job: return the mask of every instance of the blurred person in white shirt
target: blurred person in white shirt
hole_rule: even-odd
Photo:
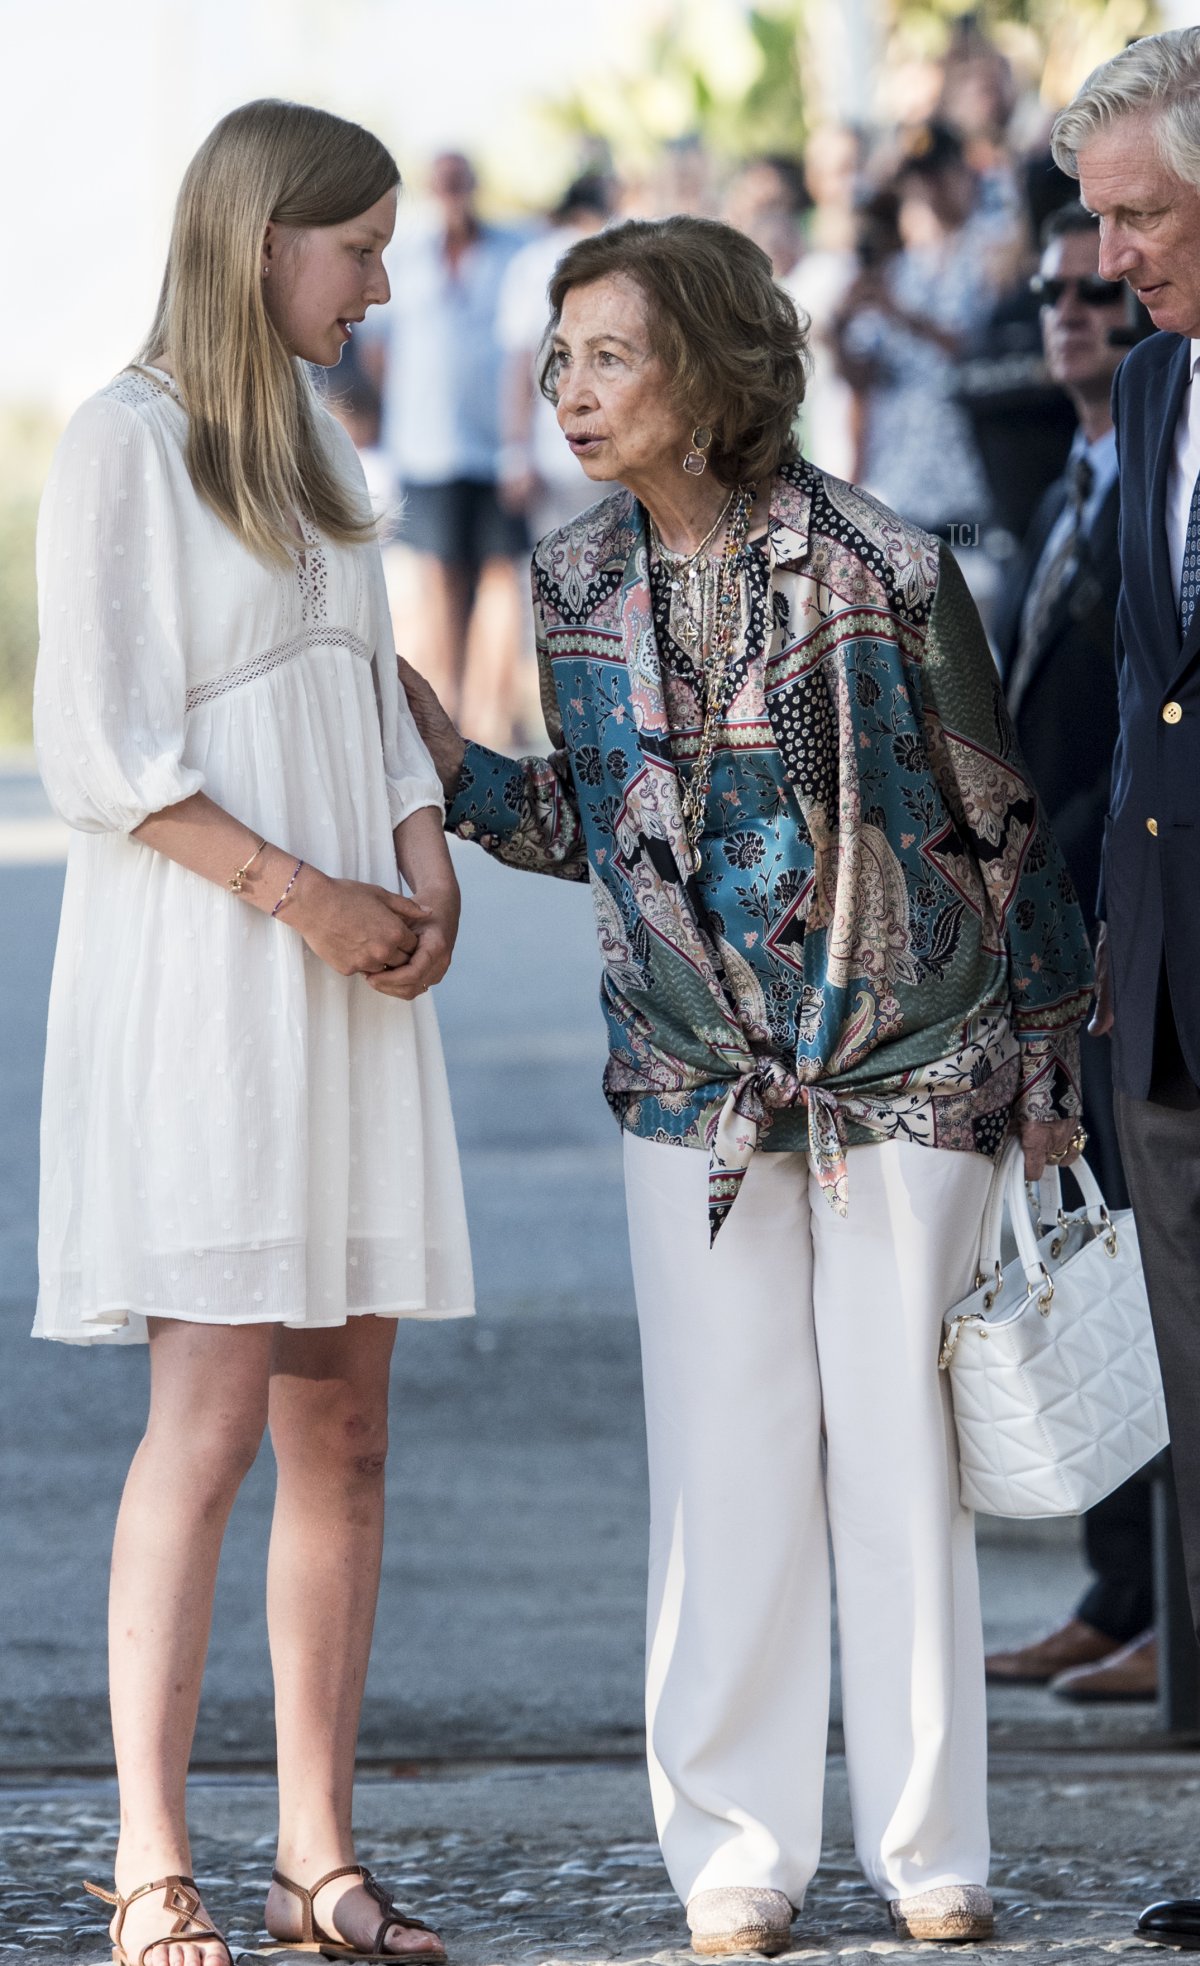
[[[533,541],[568,522],[596,500],[595,490],[578,461],[564,442],[553,407],[537,385],[536,364],[549,321],[548,286],[558,261],[573,243],[601,229],[613,214],[613,180],[598,172],[581,175],[570,184],[550,218],[549,229],[523,245],[508,265],[500,291],[497,332],[503,355],[499,495],[506,510],[524,515]]]
[[[529,546],[523,518],[502,506],[497,493],[501,443],[499,397],[502,356],[496,329],[499,295],[506,269],[523,242],[518,232],[489,224],[478,214],[476,173],[467,157],[449,151],[434,158],[428,182],[436,221],[398,238],[387,257],[393,292],[366,355],[383,392],[382,445],[404,507],[388,569],[394,615],[424,674],[457,705],[465,725],[483,741],[503,746],[511,738],[511,709],[507,695],[522,625],[515,563]]]
[[[810,319],[809,350],[812,367],[802,412],[805,454],[823,469],[842,479],[852,479],[855,449],[853,392],[838,367],[831,337],[841,303],[858,272],[856,203],[864,150],[860,134],[848,125],[826,124],[813,130],[804,149],[804,176],[812,202],[806,248],[782,283]]]
[[[616,184],[603,170],[585,172],[570,183],[549,219],[548,229],[528,241],[509,262],[500,291],[496,331],[503,359],[500,380],[501,449],[499,455],[498,496],[503,509],[525,523],[531,544],[568,522],[597,500],[595,488],[563,439],[554,410],[538,386],[536,370],[550,315],[547,289],[558,262],[571,245],[602,228],[612,215]],[[518,570],[519,638],[510,638],[503,653],[508,665],[499,683],[511,711],[511,735],[517,741],[541,741],[542,727],[528,571],[522,563]]]

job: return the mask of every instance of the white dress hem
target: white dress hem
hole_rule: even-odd
[[[31,1336],[49,1341],[84,1345],[111,1342],[144,1343],[147,1335],[134,1331],[135,1321],[143,1324],[150,1318],[229,1329],[275,1324],[285,1329],[306,1331],[343,1329],[353,1319],[365,1316],[390,1317],[397,1321],[446,1321],[475,1317],[475,1304],[443,1309],[404,1303],[397,1305],[368,1306],[349,1310],[343,1318],[324,1320],[297,1320],[279,1316],[227,1319],[142,1308],[133,1313],[98,1311],[85,1316],[80,1326],[71,1330],[55,1330],[44,1327],[36,1317]]]

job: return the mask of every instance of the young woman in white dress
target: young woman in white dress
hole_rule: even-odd
[[[353,447],[313,393],[306,364],[333,367],[366,308],[389,298],[381,254],[393,231],[399,172],[369,133],[313,108],[260,101],[224,118],[193,160],[180,193],[159,313],[141,360],[79,409],[60,444],[43,504],[38,540],[41,628],[34,720],[44,782],[73,832],[52,990],[43,1118],[38,1334],[74,1343],[150,1340],[151,1412],[121,1502],[111,1580],[110,1672],[121,1816],[113,1957],[134,1966],[229,1966],[229,1951],[192,1882],[184,1797],[222,1535],[236,1491],[268,1428],[279,1472],[266,1587],[278,1739],[280,1835],[265,1921],[275,1940],[351,1947],[354,1956],[444,1958],[438,1936],[401,1913],[357,1862],[350,1817],[354,1750],[380,1572],[389,1360],[398,1318],[469,1315],[473,1291],[459,1172],[435,1016],[427,994],[449,966],[460,902],[442,831],[442,789],[399,690],[378,546]]]

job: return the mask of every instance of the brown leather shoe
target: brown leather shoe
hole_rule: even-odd
[[[1079,1618],[1072,1618],[1060,1628],[1042,1639],[1010,1652],[995,1652],[986,1658],[986,1677],[993,1683],[1042,1684],[1073,1668],[1093,1665],[1109,1657],[1121,1649],[1120,1643]]]
[[[1076,1701],[1154,1701],[1158,1692],[1158,1652],[1155,1632],[1150,1630],[1120,1649],[1098,1665],[1078,1668],[1064,1672],[1055,1678],[1050,1689],[1056,1696]]]

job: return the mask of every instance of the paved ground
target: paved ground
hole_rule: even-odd
[[[641,1762],[641,1602],[646,1513],[637,1354],[622,1223],[619,1142],[597,1089],[602,1051],[589,906],[577,889],[502,872],[468,849],[459,856],[468,905],[459,961],[439,995],[474,1235],[481,1313],[475,1324],[402,1328],[394,1381],[387,1571],[365,1721],[359,1814],[367,1859],[445,1929],[461,1966],[525,1960],[673,1958],[683,1930],[654,1848]],[[26,773],[0,774],[0,1482],[9,1501],[1,1535],[0,1643],[7,1663],[0,1717],[0,1956],[48,1966],[101,1958],[100,1926],[74,1880],[111,1868],[114,1808],[103,1692],[102,1602],[111,1521],[143,1404],[144,1357],[28,1343],[35,1270],[36,1112],[44,1007],[60,883],[59,840]],[[1080,1714],[1039,1694],[1008,1690],[993,1702],[996,1877],[1006,1910],[1000,1946],[1033,1963],[1124,1949],[1132,1910],[1161,1889],[1194,1889],[1200,1760],[1157,1752],[1146,1709]],[[264,1456],[241,1497],[228,1542],[197,1752],[197,1867],[235,1936],[252,1936],[271,1848],[269,1687],[260,1596],[272,1471]],[[1026,1530],[982,1525],[983,1598],[990,1635],[999,1642],[1036,1630],[1068,1606],[1082,1576],[1072,1525]],[[804,1960],[859,1959],[897,1949],[857,1875],[834,1725],[826,1861],[796,1937]]]
[[[363,1852],[406,1902],[441,1928],[456,1966],[552,1966],[552,1962],[687,1961],[686,1927],[658,1859],[641,1767],[593,1764],[585,1768],[448,1770],[438,1778],[361,1784],[357,1813]],[[1131,1937],[1132,1918],[1149,1896],[1195,1888],[1194,1833],[1200,1778],[1192,1762],[1162,1757],[1058,1757],[1050,1766],[1001,1755],[993,1770],[994,1889],[999,1915],[996,1942],[953,1952],[962,1959],[1011,1957],[1026,1966],[1068,1965],[1146,1949]],[[111,1859],[112,1789],[43,1787],[4,1796],[0,1848],[0,1959],[50,1966],[104,1960],[99,1908],[71,1887],[80,1874],[105,1876]],[[254,1945],[271,1860],[273,1820],[269,1787],[214,1782],[194,1788],[195,1867],[236,1948]],[[881,1904],[863,1884],[853,1859],[844,1768],[835,1758],[829,1771],[825,1859],[796,1928],[794,1957],[809,1964],[939,1952],[892,1940]]]

